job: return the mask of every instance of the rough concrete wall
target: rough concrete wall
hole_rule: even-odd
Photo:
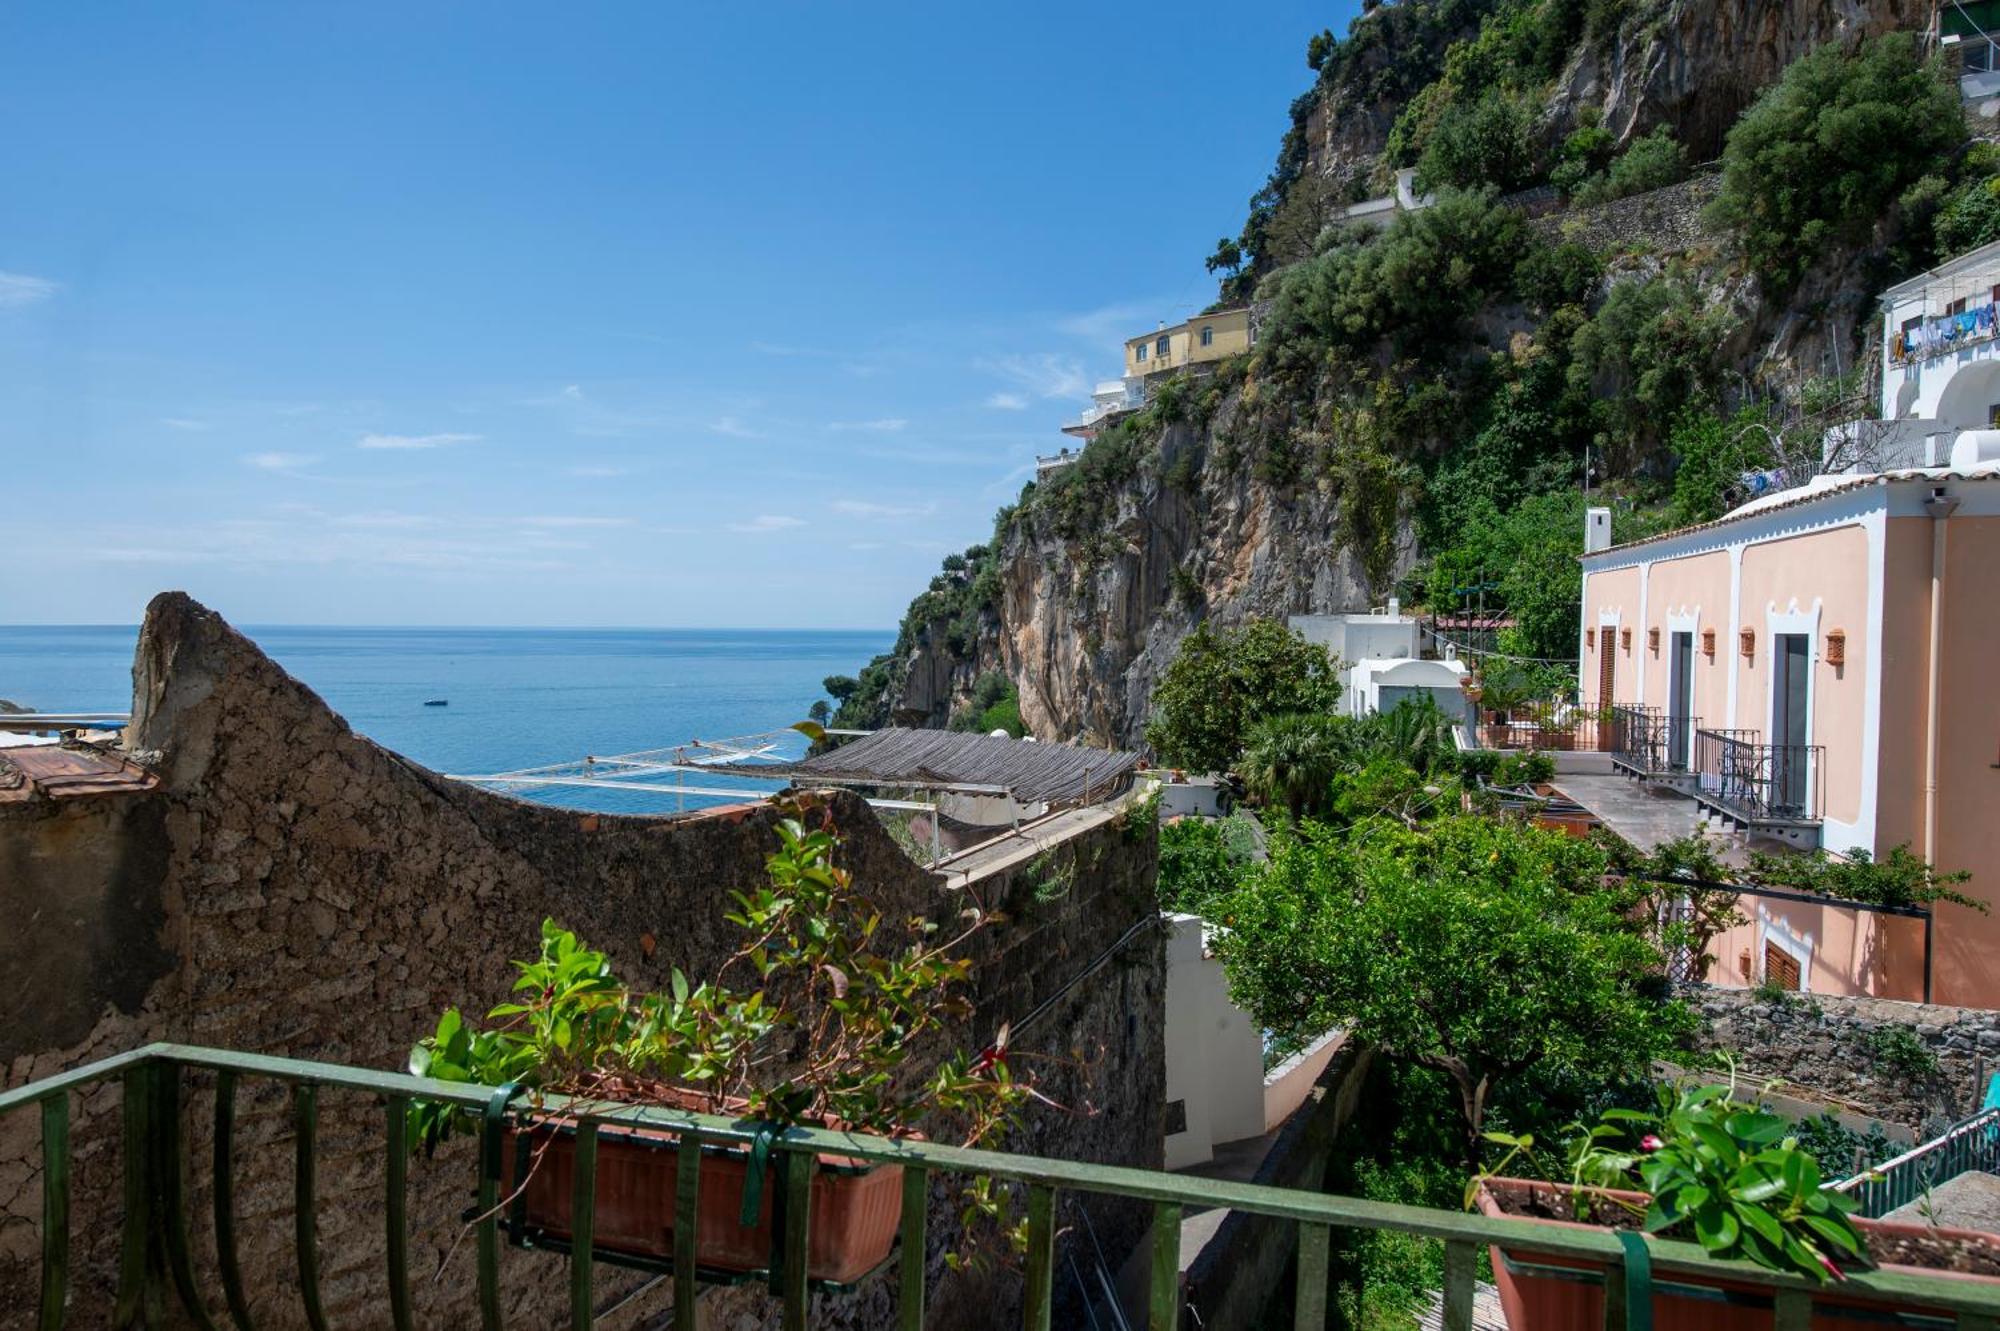
[[[1297,1225],[1291,1221],[1232,1211],[1185,1272],[1181,1324],[1185,1331],[1203,1328],[1256,1326],[1278,1294],[1297,1250]],[[1373,1049],[1345,1039],[1314,1087],[1308,1102],[1288,1121],[1250,1182],[1322,1192],[1331,1150],[1356,1111],[1373,1059]]]
[[[215,616],[181,595],[166,595],[150,606],[136,661],[132,747],[150,755],[163,780],[150,805],[77,813],[19,806],[0,816],[0,909],[28,925],[0,938],[0,972],[13,976],[67,931],[87,936],[37,982],[52,991],[90,991],[98,1008],[86,1030],[61,1006],[20,1011],[7,1072],[10,1085],[158,1039],[394,1069],[446,1005],[483,1009],[507,990],[510,958],[532,952],[542,917],[552,914],[608,953],[633,983],[663,984],[670,968],[710,974],[735,946],[728,893],[761,880],[777,812],[759,805],[678,820],[598,816],[528,805],[449,782],[353,733],[323,703]],[[1159,1015],[1164,973],[1158,931],[1146,931],[1024,1033],[1016,1048],[1038,1055],[1052,1097],[1081,1112],[1033,1116],[1016,1149],[1131,1165],[1158,1164],[1164,1074]],[[1156,845],[1150,829],[1119,822],[1051,851],[1075,866],[1056,894],[1041,863],[968,889],[1011,914],[980,941],[977,1008],[960,1042],[983,1044],[1003,1021],[1019,1019],[1152,911]],[[381,1111],[362,1097],[322,1094],[319,1228],[327,1310],[334,1325],[383,1325]],[[239,1095],[238,1232],[259,1326],[299,1325],[291,1241],[291,1125],[282,1088],[250,1081]],[[73,1326],[108,1322],[119,1209],[116,1090],[102,1088],[76,1101]],[[412,1168],[412,1258],[422,1322],[455,1327],[473,1318],[471,1250],[457,1216],[470,1199],[473,1161],[462,1144]],[[963,904],[905,858],[858,798],[834,794],[828,807],[844,834],[843,859],[887,913],[953,915]],[[34,1116],[0,1122],[0,1307],[29,1307],[40,1201]],[[565,1318],[566,1263],[552,1256],[508,1250],[502,1261],[510,1324],[552,1326]],[[207,1212],[208,1080],[192,1077],[187,1120],[198,1267],[217,1301]],[[1005,1324],[1016,1306],[1015,1279],[983,1293],[936,1285],[936,1326]],[[875,1326],[887,1321],[894,1283],[879,1278],[849,1297],[819,1300],[816,1326]],[[706,1295],[708,1325],[749,1328],[775,1324],[775,1309],[755,1290]],[[940,1280],[959,1205],[941,1185],[933,1190],[933,1272]],[[101,991],[96,965],[107,949],[128,949],[147,983]],[[607,1326],[645,1326],[669,1304],[665,1285],[636,1300]],[[131,909],[35,914],[38,902],[116,900],[125,892]],[[633,1273],[598,1268],[600,1305],[642,1283]],[[89,855],[74,854],[78,819],[92,820]]]
[[[1753,990],[1702,989],[1694,1000],[1706,1020],[1708,1045],[1735,1053],[1744,1072],[1783,1079],[1849,1105],[1862,1112],[1918,1131],[1963,1117],[1979,1106],[1988,1076],[2000,1067],[2000,1012],[1861,997],[1798,995],[1783,1003],[1762,1000]],[[1936,1076],[1913,1076],[1885,1061],[1870,1041],[1876,1030],[1898,1026],[1913,1032],[1934,1055],[1940,1068]]]

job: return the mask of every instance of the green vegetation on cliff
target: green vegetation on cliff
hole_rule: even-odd
[[[1774,328],[1812,324],[1838,305],[1866,309],[1868,289],[2000,234],[2000,153],[1966,144],[1954,86],[1903,37],[1830,45],[1793,63],[1727,134],[1704,238],[1667,253],[1597,248],[1563,221],[1533,223],[1505,192],[1531,185],[1583,207],[1654,190],[1686,178],[1690,154],[1669,125],[1635,125],[1620,141],[1593,106],[1569,102],[1563,74],[1582,54],[1640,41],[1669,0],[1405,0],[1357,18],[1345,40],[1322,32],[1307,52],[1318,79],[1297,103],[1276,164],[1240,232],[1213,256],[1225,300],[1257,300],[1256,347],[1208,376],[1155,383],[1152,400],[998,515],[994,536],[913,602],[895,651],[870,665],[843,699],[835,720],[858,725],[887,721],[916,652],[934,648],[965,666],[952,707],[968,724],[992,703],[971,707],[966,682],[998,665],[1000,566],[1067,571],[1087,681],[1103,646],[1088,616],[1101,570],[1142,563],[1166,505],[1196,548],[1178,549],[1155,614],[1199,623],[1219,590],[1215,571],[1232,552],[1201,547],[1205,514],[1250,503],[1312,511],[1328,548],[1349,555],[1372,600],[1399,591],[1408,605],[1454,611],[1472,588],[1513,618],[1502,649],[1550,660],[1574,659],[1582,498],[1612,506],[1619,540],[1725,512],[1744,472],[1815,465],[1820,429],[1844,416],[1871,415],[1863,377],[1757,376]],[[1376,230],[1340,225],[1339,205],[1387,189],[1396,166],[1412,165],[1437,200]],[[1308,169],[1345,114],[1392,126],[1371,170]],[[1864,348],[1848,344],[1828,359],[1846,369]],[[1117,739],[1137,741],[1140,716]]]

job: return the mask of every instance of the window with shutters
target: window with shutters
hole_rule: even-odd
[[[1789,991],[1798,991],[1801,986],[1801,973],[1798,961],[1788,953],[1773,943],[1767,942],[1765,946],[1765,985]]]

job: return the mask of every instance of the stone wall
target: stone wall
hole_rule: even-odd
[[[1782,1002],[1761,998],[1752,990],[1711,988],[1699,991],[1694,1001],[1707,1021],[1709,1046],[1735,1053],[1744,1072],[1775,1077],[1868,1115],[1911,1128],[1918,1133],[1973,1113],[1983,1099],[1986,1078],[2000,1066],[2000,1012],[1870,998],[1797,994]],[[1913,1075],[1882,1054],[1878,1031],[1897,1027],[1910,1031],[1936,1059],[1937,1073]]]
[[[1533,220],[1531,225],[1551,241],[1573,241],[1602,254],[1678,253],[1715,243],[1715,235],[1702,224],[1701,213],[1720,188],[1720,174],[1705,173],[1671,186],[1590,207],[1577,207]]]
[[[449,1004],[481,1010],[506,992],[510,958],[533,952],[543,916],[555,916],[607,953],[633,983],[662,984],[672,967],[710,974],[735,947],[728,893],[761,881],[777,811],[759,804],[680,819],[600,816],[525,804],[448,781],[364,739],[216,615],[173,593],[153,602],[140,638],[130,743],[162,776],[158,792],[126,801],[43,801],[0,809],[0,974],[33,977],[33,993],[10,983],[1,1045],[10,1086],[158,1039],[393,1069]],[[1015,1039],[1064,1111],[1034,1114],[1009,1148],[1078,1159],[1157,1167],[1161,1139],[1163,958],[1158,930],[1143,930]],[[1117,819],[1083,832],[1026,868],[974,881],[963,890],[1008,916],[979,940],[975,1014],[954,1040],[975,1047],[1037,1007],[1154,913],[1155,840],[1150,828]],[[319,1228],[326,1308],[332,1325],[383,1325],[381,1112],[373,1102],[328,1091],[322,1095]],[[248,1081],[239,1094],[238,1224],[244,1268],[260,1327],[300,1325],[292,1244],[291,1123],[282,1087]],[[75,1100],[72,1326],[108,1323],[120,1208],[116,1089],[97,1088]],[[473,1319],[472,1253],[457,1216],[470,1200],[473,1160],[461,1144],[412,1165],[412,1265],[421,1324],[465,1326]],[[842,859],[888,915],[955,916],[965,902],[904,856],[854,795],[818,797],[844,835]],[[0,1307],[30,1307],[40,1197],[35,1115],[0,1121]],[[944,1270],[959,1203],[941,1184],[933,1189],[931,1264],[937,1325],[1007,1325],[1017,1308],[1018,1278],[983,1287]],[[501,1262],[510,1325],[552,1326],[566,1317],[566,1262],[509,1248]],[[220,1304],[207,1212],[208,1080],[191,1077],[187,1121],[197,1264],[214,1308]],[[894,1281],[878,1278],[848,1296],[820,1298],[815,1325],[869,1327],[888,1321]],[[749,1328],[776,1324],[776,1310],[758,1291],[706,1294],[705,1325]],[[649,1326],[671,1303],[664,1282],[603,1324]],[[634,1273],[598,1267],[600,1307],[643,1283]],[[1115,1208],[1100,1223],[1117,1243],[1133,1240],[1144,1218]]]

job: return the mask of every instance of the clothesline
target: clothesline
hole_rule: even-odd
[[[1892,363],[1902,364],[1914,359],[1926,359],[1972,343],[1992,339],[2000,329],[2000,324],[1992,304],[1973,310],[1927,319],[1915,327],[1892,335],[1889,350]]]

